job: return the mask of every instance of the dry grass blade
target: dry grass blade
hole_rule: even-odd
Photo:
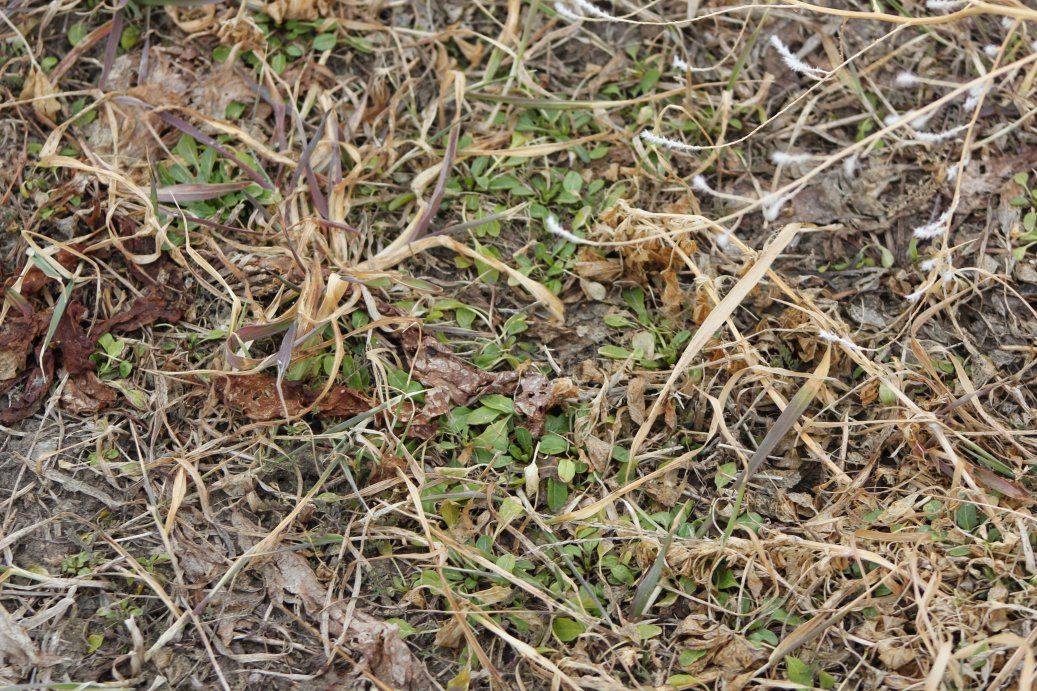
[[[768,431],[739,477],[736,497],[723,535],[722,544],[730,538],[741,510],[748,483],[777,445],[796,425],[799,419],[814,400],[828,375],[831,362],[832,349],[828,346],[820,363],[808,380],[796,393]]]
[[[632,442],[629,453],[631,457],[636,457],[663,409],[678,379],[686,373],[695,358],[705,345],[724,324],[748,295],[761,281],[773,263],[803,227],[798,222],[786,225],[754,259],[752,265],[719,303],[714,307],[692,337],[667,379]]]
[[[1037,449],[1037,308],[1037,11],[1021,2],[912,0],[886,7],[793,0],[784,4],[487,0],[481,3],[173,0],[10,2],[0,16],[5,62],[0,145],[0,455],[3,573],[1,579],[0,686],[149,683],[229,689],[244,684],[482,691],[489,688],[1027,688],[1034,685]]]

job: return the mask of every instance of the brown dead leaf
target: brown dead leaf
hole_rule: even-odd
[[[645,490],[648,495],[665,507],[670,508],[674,506],[678,503],[685,488],[686,483],[682,481],[678,482],[678,475],[676,471],[665,474],[646,483]]]
[[[606,468],[611,458],[612,452],[612,445],[592,435],[588,435],[585,441],[585,445],[588,459],[592,468],[596,472],[603,472]]]
[[[318,399],[320,392],[306,388],[301,382],[282,381],[283,405],[277,391],[277,381],[274,375],[260,372],[242,376],[218,377],[213,379],[225,404],[252,420],[266,421],[284,418],[286,406],[289,417],[296,417],[316,402],[315,413],[323,417],[346,418],[368,411],[374,406],[372,401],[359,392],[342,385],[334,386],[325,397]]]
[[[162,288],[157,288],[134,300],[126,310],[96,325],[90,332],[98,337],[106,333],[127,333],[158,322],[165,322],[174,323],[180,320],[183,315],[177,296]]]
[[[440,647],[451,648],[457,648],[461,646],[464,641],[464,629],[457,617],[453,617],[442,625],[436,633],[435,644]]]
[[[455,406],[469,405],[482,396],[495,393],[509,395],[515,391],[519,378],[519,372],[490,373],[479,369],[463,360],[429,334],[423,334],[416,328],[407,328],[400,331],[387,333],[388,338],[399,346],[408,362],[411,376],[430,389],[426,394],[426,401],[423,409],[411,418],[409,432],[423,439],[435,432],[434,418],[447,412]],[[382,313],[393,313],[391,307]]]
[[[275,0],[266,4],[263,11],[271,16],[276,23],[280,24],[287,20],[313,21],[321,16],[326,16],[329,10],[327,2],[319,0]]]
[[[223,67],[214,71],[196,84],[190,99],[190,105],[196,110],[216,119],[223,119],[231,103],[235,101],[239,103],[252,103],[255,99],[255,93],[246,81],[233,69],[232,65],[229,63]]]
[[[663,282],[663,288],[661,296],[663,306],[667,311],[673,315],[679,314],[683,308],[685,301],[683,292],[680,287],[680,284],[676,269],[668,268],[661,273],[661,277]]]
[[[28,316],[20,313],[10,312],[0,327],[0,392],[10,388],[26,365],[26,359],[32,351],[35,340],[46,332],[50,318],[49,313],[34,313]]]
[[[7,408],[0,412],[0,423],[11,424],[21,421],[33,414],[41,406],[53,380],[54,370],[54,357],[52,352],[48,351],[42,358],[42,368],[38,362],[27,380],[23,393],[20,398],[10,404]]]
[[[327,395],[317,400],[315,396],[320,392],[313,393],[313,400],[317,401],[314,411],[318,415],[325,417],[340,418],[349,418],[367,411],[374,407],[374,403],[367,397],[355,390],[343,385],[336,385],[330,389]]]
[[[515,390],[519,377],[518,372],[489,373],[467,363],[430,335],[423,335],[416,329],[410,328],[396,334],[410,362],[412,377],[428,387],[445,389],[454,405],[469,405],[482,396],[494,393],[509,394]]]
[[[392,479],[397,477],[397,470],[406,470],[407,466],[407,462],[404,458],[390,454],[384,454],[371,471],[366,484],[371,485],[386,480]]]
[[[538,438],[543,432],[546,411],[555,404],[554,389],[552,383],[537,370],[531,368],[521,374],[514,394],[514,401],[515,409],[527,418],[526,427],[534,438]]]
[[[643,377],[632,377],[628,383],[627,394],[628,411],[633,422],[639,425],[643,423],[645,418],[645,394],[646,382]]]
[[[331,635],[339,639],[342,648],[360,656],[371,674],[393,688],[405,691],[418,691],[429,688],[427,670],[412,654],[406,643],[402,640],[396,627],[381,621],[359,609],[349,612],[342,601],[334,600],[328,601],[328,593],[304,557],[297,553],[288,551],[275,551],[260,568],[265,577],[268,595],[275,602],[290,606],[298,603],[315,628],[319,628],[319,619],[325,615],[328,619],[328,629]],[[239,532],[239,544],[246,549],[255,545],[255,539],[248,536],[262,533],[260,529],[238,513],[232,515],[231,520]]]
[[[23,680],[24,675],[35,667],[39,666],[44,662],[37,651],[33,642],[25,630],[8,612],[4,607],[0,605],[0,682],[7,684],[13,684]]]
[[[75,414],[91,414],[96,413],[108,406],[115,400],[116,394],[115,390],[104,384],[91,370],[74,376],[70,377],[61,393],[61,402],[65,409]]]
[[[71,375],[77,375],[94,369],[94,363],[90,358],[93,352],[96,341],[88,336],[79,323],[86,312],[86,308],[80,303],[74,301],[68,304],[57,325],[51,345],[61,353],[63,367]]]
[[[32,104],[33,108],[37,114],[48,119],[53,119],[61,110],[61,104],[55,97],[56,91],[46,75],[38,67],[33,66],[24,83],[20,99],[33,99]]]

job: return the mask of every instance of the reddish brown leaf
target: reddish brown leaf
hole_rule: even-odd
[[[61,393],[61,401],[65,409],[76,414],[89,414],[96,413],[108,406],[116,399],[116,391],[105,384],[92,372],[87,371],[75,376],[70,377]]]
[[[42,404],[53,380],[54,370],[54,358],[52,352],[47,352],[42,358],[42,368],[38,363],[27,381],[23,393],[17,401],[13,401],[9,407],[0,412],[0,423],[7,424],[12,424],[25,419],[37,411]]]
[[[317,400],[320,392],[308,389],[300,382],[282,381],[284,407],[277,393],[276,379],[273,375],[261,372],[243,376],[223,377],[216,380],[217,389],[226,405],[253,420],[266,421],[284,418],[286,407],[289,417],[296,417]],[[375,405],[362,394],[346,386],[336,386],[315,405],[315,413],[322,417],[344,418],[353,416],[371,409]]]
[[[410,363],[410,370],[413,377],[427,387],[444,390],[454,405],[469,405],[482,396],[493,393],[512,394],[520,376],[515,372],[488,373],[467,363],[431,336],[422,334],[414,327],[391,335],[400,343]]]
[[[46,332],[50,317],[49,312],[25,315],[11,311],[0,326],[0,392],[6,391],[16,382],[18,376],[26,366],[26,359],[32,351],[35,340]]]
[[[165,322],[174,323],[182,319],[183,313],[176,296],[160,287],[134,300],[126,310],[96,325],[90,332],[98,337],[106,333],[127,333],[157,322]]]
[[[412,327],[388,334],[389,338],[398,344],[409,362],[412,377],[430,389],[426,393],[424,407],[409,420],[408,434],[426,440],[436,433],[436,427],[432,422],[436,417],[450,411],[453,407],[468,405],[476,401],[481,396],[494,393],[509,395],[514,392],[519,379],[518,372],[489,373],[479,369],[463,360],[434,338]]]
[[[61,353],[62,359],[61,364],[70,375],[75,375],[94,370],[94,363],[90,358],[94,350],[96,341],[88,336],[79,323],[87,309],[78,302],[72,301],[67,307],[58,323],[51,345]]]
[[[353,389],[342,385],[332,387],[328,394],[319,400],[315,407],[315,413],[323,417],[344,418],[349,418],[367,411],[374,407],[374,403],[365,396]],[[317,392],[307,392],[311,402],[316,399]]]

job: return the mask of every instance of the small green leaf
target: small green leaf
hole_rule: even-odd
[[[667,685],[672,687],[677,690],[688,689],[697,686],[701,686],[702,682],[696,677],[686,674],[678,674],[672,675],[667,679]]]
[[[487,424],[498,418],[502,413],[498,410],[493,409],[485,406],[481,406],[468,415],[467,419],[468,425],[480,425]]]
[[[557,455],[568,451],[568,442],[562,437],[556,434],[550,433],[544,436],[540,443],[540,453],[550,455]]]
[[[648,640],[657,637],[662,634],[663,630],[660,626],[652,624],[639,624],[637,627],[637,631],[638,635],[641,640]]]
[[[75,47],[88,35],[88,31],[84,24],[80,22],[72,25],[68,30],[67,34],[67,38],[71,46]]]
[[[786,656],[785,658],[787,673],[789,681],[808,687],[813,688],[814,675],[813,670],[810,666],[798,658],[793,656]]]
[[[736,479],[738,472],[738,466],[736,462],[730,462],[721,465],[717,470],[714,480],[717,488],[720,489],[730,484]]]
[[[897,401],[897,397],[893,389],[889,387],[884,383],[880,383],[879,388],[879,399],[882,404],[887,406],[894,405]]]
[[[496,394],[491,394],[481,398],[480,403],[484,406],[511,415],[514,411],[514,403],[512,399],[502,395]]]
[[[883,268],[891,268],[894,264],[894,256],[892,252],[884,246],[880,246],[880,263]]]
[[[386,623],[396,626],[398,630],[399,636],[402,639],[419,632],[417,629],[404,620],[399,618],[391,618],[386,620]]]
[[[524,513],[524,509],[521,503],[513,497],[508,496],[503,501],[499,510],[500,520],[502,525],[506,525],[516,518]]]
[[[718,590],[737,588],[739,584],[730,568],[721,564],[713,571],[713,583]]]
[[[973,503],[962,503],[955,512],[955,522],[960,528],[970,533],[979,526],[979,519],[976,507]]]
[[[698,660],[706,656],[708,651],[702,650],[696,650],[688,649],[681,652],[678,658],[678,664],[682,667],[688,667]]]
[[[630,357],[630,352],[622,347],[611,345],[605,345],[598,348],[598,353],[604,357],[612,359],[623,360]]]
[[[319,52],[333,49],[336,45],[337,41],[336,35],[331,32],[318,34],[313,41],[313,49]]]
[[[564,177],[562,184],[564,190],[577,197],[583,186],[583,180],[579,173],[574,170],[569,170]]]
[[[127,381],[123,380],[114,380],[107,383],[121,392],[132,406],[140,410],[145,411],[149,410],[149,397],[145,392],[135,387]]]
[[[564,507],[569,497],[569,490],[566,484],[553,478],[549,478],[547,482],[547,497],[549,510],[556,513]]]
[[[100,648],[106,638],[101,634],[91,634],[87,636],[87,653],[94,653]]]
[[[561,642],[566,643],[573,641],[585,632],[586,628],[584,625],[574,620],[564,617],[556,617],[552,623],[552,632]]]
[[[566,458],[559,461],[557,470],[560,482],[561,481],[568,484],[573,480],[576,470],[576,463],[570,459]]]
[[[604,317],[605,324],[614,328],[627,328],[634,327],[637,325],[629,319],[625,314],[609,314]]]

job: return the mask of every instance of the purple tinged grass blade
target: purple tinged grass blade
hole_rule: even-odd
[[[311,167],[307,164],[306,173],[308,186],[313,204],[316,209],[323,220],[328,220],[329,210],[327,201],[320,188],[316,175]]]
[[[112,27],[107,39],[102,70],[98,84],[98,88],[103,91],[115,57],[117,48],[121,39],[122,30],[124,19],[124,8],[127,0],[119,0],[114,13],[112,23]]]
[[[327,219],[319,219],[318,221],[321,225],[325,225],[329,227],[350,232],[358,235],[360,231],[356,228],[348,224],[329,220]]]
[[[214,221],[197,217],[183,213],[181,209],[165,206],[160,206],[159,209],[163,212],[176,216],[187,222],[194,223],[217,230],[228,232],[262,235],[263,233],[259,231],[252,230],[248,228],[231,226]]]
[[[225,358],[228,364],[239,369],[245,369],[253,363],[254,359],[238,355],[234,352],[246,342],[260,339],[272,336],[282,332],[289,328],[290,324],[294,319],[286,318],[265,324],[244,326],[229,334],[225,343]]]
[[[288,189],[290,191],[294,191],[303,173],[310,169],[310,159],[314,150],[320,139],[320,135],[325,125],[327,119],[331,111],[329,110],[323,114],[312,139],[307,143],[301,156],[297,167],[291,179]],[[305,142],[305,136],[300,122],[299,129],[300,136]]]
[[[265,171],[258,171],[242,161],[228,149],[193,125],[176,115],[168,111],[160,110],[137,98],[130,96],[119,96],[114,99],[118,103],[147,109],[163,121],[215,150],[241,169],[249,177],[262,187],[273,192],[275,188],[269,181]]]
[[[340,135],[340,128],[337,117],[332,117],[329,122],[331,139],[334,145],[334,153],[331,159],[331,167],[327,181],[328,183],[327,194],[330,199],[334,187],[342,182],[341,146]]]
[[[278,397],[281,403],[285,418],[289,418],[288,412],[283,390],[283,379],[290,365],[296,341],[296,336],[298,328],[298,321],[293,319],[286,332],[283,338],[277,354],[276,363],[276,386]]]
[[[434,189],[428,204],[407,241],[412,242],[424,236],[428,229],[432,219],[438,211],[445,191],[447,181],[452,170],[455,159],[460,130],[460,122],[455,122],[451,131],[448,143],[445,151],[443,163]]]

